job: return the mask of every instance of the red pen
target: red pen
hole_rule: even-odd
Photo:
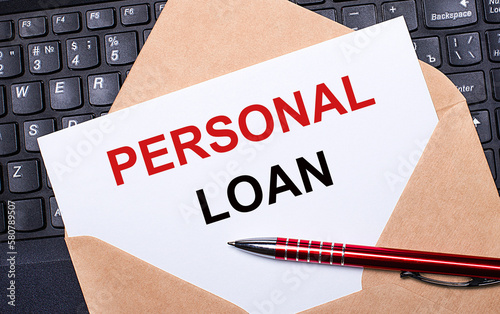
[[[496,258],[481,257],[419,251],[355,245],[285,238],[254,238],[228,242],[228,244],[257,255],[280,260],[315,263],[330,265],[350,266],[414,272],[419,272],[493,279],[500,280],[500,259]]]

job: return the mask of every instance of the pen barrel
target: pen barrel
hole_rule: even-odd
[[[494,258],[450,254],[419,251],[365,246],[284,238],[277,238],[275,248],[275,259],[335,265],[372,268],[452,275],[493,279],[500,280],[500,259]]]
[[[374,247],[353,245],[345,244],[343,261],[345,266],[353,266],[394,270],[441,274],[494,279],[500,280],[500,259],[493,258],[428,252]]]

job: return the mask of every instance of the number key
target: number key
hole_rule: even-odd
[[[111,65],[122,65],[126,64],[133,63],[137,57],[137,36],[135,32],[126,32],[128,33],[110,34],[105,36],[106,58],[107,63]]]
[[[59,70],[61,65],[60,62],[60,53],[59,46],[58,42],[54,41],[52,42],[40,43],[32,44],[28,45],[29,60],[30,68],[30,72],[34,74],[42,74],[54,72]]]
[[[23,69],[22,70],[21,50],[20,46],[12,46],[0,48],[0,78],[7,78],[16,76],[22,73]]]
[[[72,69],[86,69],[94,67],[99,64],[99,54],[98,50],[97,37],[93,36],[89,37],[85,37],[66,40],[67,51],[68,67]]]

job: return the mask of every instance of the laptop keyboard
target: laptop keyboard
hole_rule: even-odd
[[[164,1],[116,1],[112,2],[5,16],[0,16],[0,234],[0,241],[7,241],[7,212],[8,201],[14,201],[16,212],[16,240],[64,235],[64,226],[39,151],[37,138],[55,131],[72,126],[105,114],[109,109],[164,5]]]
[[[14,201],[16,210],[16,240],[64,235],[64,226],[39,151],[37,137],[104,115],[109,109],[141,48],[165,5],[165,1],[133,1],[129,0],[47,10],[22,14],[0,15],[0,242],[7,241],[7,201]],[[294,0],[295,3],[354,29],[360,29],[401,15],[405,16],[419,58],[443,71],[452,80],[468,101],[472,119],[475,125],[496,184],[500,188],[498,176],[500,161],[500,23],[500,4],[487,0],[423,0],[385,1]]]

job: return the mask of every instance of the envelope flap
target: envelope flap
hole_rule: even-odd
[[[465,97],[459,92],[454,84],[443,73],[424,62],[420,61],[421,67],[435,108],[440,120],[448,110],[456,105],[466,105]]]
[[[188,1],[178,1],[172,0],[167,2],[163,14],[157,22],[115,101],[111,111],[115,111],[199,83],[312,45],[351,32],[348,28],[285,0],[267,1],[263,0],[247,1],[240,0]]]
[[[500,200],[466,103],[460,102],[441,114],[440,120],[396,207],[377,244],[379,246],[483,256],[500,256],[500,242],[494,240],[500,236]],[[459,312],[484,310],[500,307],[500,287],[490,287],[487,291],[483,289],[460,289],[446,288],[424,284],[414,280],[403,280],[398,278],[399,274],[394,272],[369,271],[365,270],[363,276],[363,287],[372,287],[385,283],[396,283],[429,300],[440,303],[447,308]],[[405,168],[405,162],[411,163],[412,156],[404,156],[401,160],[401,169]],[[432,86],[432,78],[427,77],[429,86]],[[433,82],[440,86],[440,82],[445,80]]]
[[[66,237],[66,241],[90,313],[128,313],[133,309],[134,313],[156,313],[160,312],[175,313],[229,313],[244,312],[240,308],[231,303],[155,267],[113,246],[93,237]]]
[[[315,307],[303,313],[396,313],[413,313],[417,312],[422,313],[449,314],[453,312],[439,304],[416,294],[400,286],[393,284],[381,284],[381,285],[369,288],[365,288],[361,291],[350,295],[329,303]]]

